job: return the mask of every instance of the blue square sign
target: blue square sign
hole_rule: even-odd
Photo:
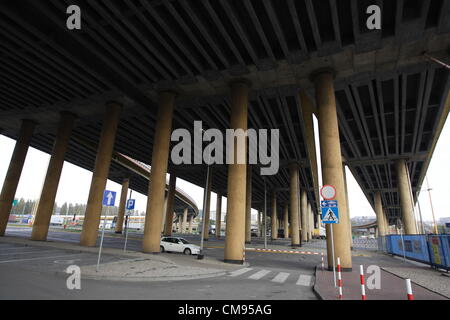
[[[106,206],[114,206],[115,204],[116,194],[117,193],[112,191],[106,190],[104,192],[102,204]]]
[[[339,223],[339,217],[338,204],[336,200],[324,200],[326,201],[321,201],[322,219],[322,223],[332,223],[336,224]]]
[[[135,199],[129,199],[127,200],[126,209],[129,210],[134,210],[135,206]]]

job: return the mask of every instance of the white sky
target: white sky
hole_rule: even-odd
[[[447,121],[440,137],[427,174],[432,192],[433,207],[437,219],[450,216],[446,201],[448,190],[447,184],[450,179],[450,171],[448,167],[450,160],[450,150],[449,146],[450,136],[450,121]],[[39,198],[49,159],[49,155],[30,147],[26,160],[15,198],[35,199]],[[60,207],[64,202],[81,203],[86,203],[88,195],[92,173],[69,163],[65,162],[63,169],[56,200]],[[347,178],[351,217],[360,216],[376,216],[350,171],[347,168]],[[2,186],[14,147],[16,142],[0,134],[0,184]],[[201,210],[203,203],[203,188],[194,185],[181,179],[177,179],[177,186],[186,192],[196,201],[197,205]],[[430,204],[427,192],[422,192],[419,198],[424,220],[431,221],[431,213]],[[133,191],[133,197],[136,201],[136,209],[140,211],[146,211],[146,196]],[[107,190],[115,191],[120,195],[121,185],[108,180]],[[213,193],[211,201],[211,211],[215,211],[216,201],[216,194]],[[222,212],[226,212],[226,197],[222,201]],[[253,210],[253,221],[257,211]],[[319,169],[319,181],[321,181],[321,174]],[[320,153],[318,160],[320,169]],[[316,119],[314,119],[315,126],[317,126]],[[425,182],[422,189],[426,188]],[[316,129],[316,140],[318,136]]]

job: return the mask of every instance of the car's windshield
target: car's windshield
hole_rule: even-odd
[[[189,244],[189,242],[187,240],[183,239],[179,239],[179,241],[180,241],[184,244]]]

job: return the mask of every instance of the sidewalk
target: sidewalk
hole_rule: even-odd
[[[343,300],[361,300],[361,287],[359,273],[359,266],[363,264],[364,268],[366,285],[366,296],[367,300],[407,300],[405,278],[410,278],[412,283],[412,289],[415,300],[448,300],[450,288],[450,277],[445,277],[441,273],[426,266],[419,266],[413,262],[405,262],[385,254],[372,252],[362,255],[353,255],[353,268],[352,272],[342,272],[343,288]],[[317,266],[316,271],[316,281],[314,289],[319,296],[325,300],[338,300],[338,288],[334,288],[333,271],[322,271],[321,266]],[[375,265],[380,267],[380,289],[367,289],[368,278],[372,275],[366,273],[368,265]]]
[[[228,272],[241,268],[244,266],[230,265],[213,258],[207,257],[203,260],[197,260],[196,256],[177,255],[165,254],[149,254],[133,251],[127,251],[126,253],[121,249],[103,247],[101,256],[112,255],[121,259],[120,260],[108,263],[101,263],[98,273],[96,270],[96,265],[81,266],[81,272],[84,278],[99,280],[132,281],[169,281],[190,280],[221,276]],[[97,256],[99,247],[83,247],[73,243],[63,242],[49,242],[32,241],[28,239],[17,237],[7,237],[0,237],[0,243],[18,244],[31,247],[44,247],[50,249],[60,249],[80,253],[90,253]]]

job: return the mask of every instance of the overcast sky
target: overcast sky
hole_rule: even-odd
[[[437,219],[441,217],[450,217],[450,213],[446,201],[448,197],[449,188],[447,185],[450,180],[450,171],[449,167],[450,161],[450,121],[447,121],[439,140],[428,171],[428,179],[430,184],[434,210]],[[39,198],[49,159],[49,155],[30,147],[15,198],[35,199]],[[92,173],[72,164],[65,162],[57,195],[56,201],[60,207],[64,202],[83,203],[87,201]],[[350,171],[347,169],[348,188],[351,217],[360,216],[376,216]],[[15,141],[0,134],[0,182],[3,186],[3,183],[14,147]],[[198,207],[202,209],[203,199],[203,188],[177,178],[177,186],[189,194],[197,203]],[[424,220],[431,220],[431,214],[430,203],[427,192],[422,192],[419,198]],[[146,196],[133,191],[133,197],[136,201],[136,209],[140,211],[146,211]],[[120,193],[121,186],[108,180],[107,189]],[[216,199],[214,192],[211,201],[211,210],[215,211]],[[222,200],[222,212],[226,211],[226,198]],[[425,182],[422,189],[426,188]],[[314,120],[315,126],[317,126],[316,120]]]

